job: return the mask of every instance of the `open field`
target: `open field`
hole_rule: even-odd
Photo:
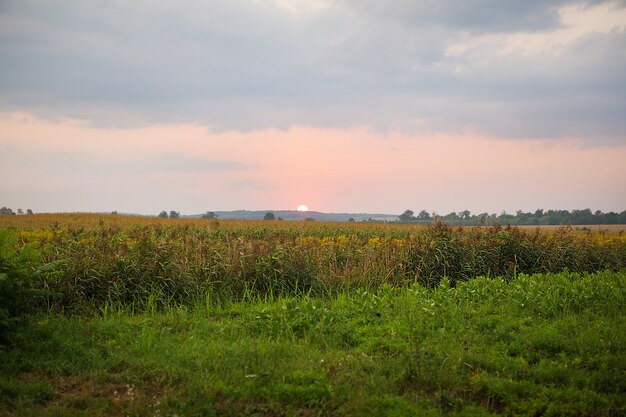
[[[78,213],[60,214],[8,215],[0,215],[0,227],[13,227],[21,229],[37,229],[48,228],[53,225],[79,227],[90,229],[101,227],[102,225],[122,227],[153,226],[181,226],[210,228],[219,227],[228,230],[251,230],[270,227],[275,230],[296,230],[300,231],[324,229],[332,230],[336,233],[342,230],[371,230],[375,231],[394,230],[400,230],[407,231],[424,229],[425,226],[417,225],[408,225],[393,223],[359,222],[322,222],[290,221],[236,220],[188,218],[173,219],[144,216],[136,216],[105,214]]]
[[[0,412],[8,415],[75,416],[113,415],[168,416],[386,415],[474,415],[617,416],[626,412],[626,355],[626,274],[604,273],[586,276],[572,274],[521,276],[508,284],[501,280],[476,279],[452,289],[445,283],[430,291],[420,286],[397,289],[385,287],[373,292],[361,291],[324,298],[288,297],[271,300],[254,298],[238,303],[179,306],[135,315],[122,305],[106,307],[94,317],[42,315],[15,333],[15,344],[4,349],[0,372]]]
[[[0,227],[13,227],[21,229],[36,229],[47,228],[53,225],[63,226],[78,225],[85,228],[93,228],[99,226],[103,223],[114,226],[131,226],[170,225],[175,224],[202,227],[210,227],[217,224],[224,228],[235,230],[267,227],[268,222],[259,220],[229,220],[217,219],[213,220],[205,219],[172,219],[143,216],[79,213],[68,213],[64,214],[42,214],[14,216],[10,215],[0,215]],[[425,228],[425,225],[409,224],[366,222],[311,222],[291,221],[287,220],[282,227],[286,229],[314,230],[321,228],[320,224],[330,226],[335,229],[348,230],[361,230],[366,229],[376,231],[392,230],[411,231],[417,231]],[[574,234],[597,233],[617,235],[626,233],[626,225],[622,224],[602,225],[577,225],[571,227]],[[552,233],[564,227],[556,225],[528,226],[515,226],[528,231],[538,230]],[[281,223],[277,221],[272,223],[274,228],[281,229]],[[463,226],[468,229],[474,226]]]
[[[0,337],[0,415],[83,416],[308,416],[515,415],[540,416],[617,416],[626,414],[626,238],[618,232],[577,231],[570,228],[532,230],[502,227],[451,228],[440,224],[430,227],[391,224],[183,220],[104,215],[63,215],[0,216],[0,259]]]
[[[613,224],[609,225],[605,224],[603,225],[576,225],[572,227],[574,233],[584,233],[588,232],[595,233],[602,233],[610,235],[618,235],[626,233],[626,225],[620,224]],[[564,226],[544,225],[541,226],[516,226],[525,229],[535,229],[537,228],[542,231],[551,232],[555,231]]]

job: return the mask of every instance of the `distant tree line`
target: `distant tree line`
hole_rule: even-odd
[[[167,212],[168,211],[161,211],[159,215],[157,216],[160,218],[180,218],[180,212],[174,211],[173,210],[169,212],[169,216]]]
[[[450,225],[474,225],[499,223],[499,224],[522,225],[579,225],[626,224],[626,210],[619,213],[613,212],[604,213],[598,209],[593,213],[591,209],[571,210],[548,210],[538,209],[533,212],[525,212],[518,210],[514,215],[503,212],[499,215],[486,213],[473,214],[468,210],[457,212],[452,212],[446,215],[431,214],[423,209],[416,215],[412,210],[407,210],[399,216],[398,222],[405,223],[430,224],[437,220]]]
[[[20,215],[25,214],[30,215],[34,214],[32,210],[27,208],[26,213],[20,208],[17,209],[17,213],[15,212],[10,208],[6,207],[2,207],[1,209],[0,207],[0,214],[15,215]]]

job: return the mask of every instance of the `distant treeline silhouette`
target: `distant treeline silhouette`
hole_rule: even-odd
[[[399,216],[399,222],[406,223],[431,224],[437,220],[450,225],[478,225],[482,224],[489,225],[493,224],[528,225],[593,225],[626,224],[626,210],[619,213],[613,212],[604,213],[599,210],[593,212],[589,209],[573,210],[547,210],[539,209],[534,212],[525,212],[518,210],[514,215],[503,212],[499,215],[486,213],[474,214],[467,210],[459,212],[454,212],[444,215],[431,214],[423,210],[415,216],[413,211],[407,210]]]

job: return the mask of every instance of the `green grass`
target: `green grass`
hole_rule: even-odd
[[[164,303],[155,297],[142,314],[134,314],[130,305],[107,305],[94,315],[39,315],[13,333],[11,343],[0,350],[0,415],[36,416],[284,416],[389,416],[438,415],[617,416],[626,414],[626,273],[604,272],[589,275],[567,273],[519,276],[509,282],[497,279],[478,278],[452,286],[446,278],[433,290],[419,285],[397,288],[384,286],[372,293],[363,289],[314,298],[308,296],[262,299],[251,294],[242,302],[198,298],[194,305],[155,308]]]
[[[30,291],[43,290],[56,296],[45,298],[46,306],[64,312],[85,313],[112,303],[122,303],[138,312],[145,308],[150,296],[163,306],[175,303],[188,305],[206,294],[219,299],[243,300],[251,294],[266,296],[300,296],[304,293],[322,296],[365,288],[377,288],[384,285],[403,287],[417,282],[426,287],[436,287],[444,276],[454,285],[481,276],[502,277],[507,281],[519,274],[556,273],[565,269],[576,272],[618,271],[626,269],[626,236],[600,233],[577,233],[567,226],[547,233],[510,227],[453,228],[440,223],[427,227],[411,227],[404,225],[333,224],[327,223],[308,225],[304,222],[165,222],[126,216],[92,216],[92,224],[68,215],[58,215],[48,219],[53,222],[42,228],[19,228],[28,216],[11,216],[17,228],[0,232],[10,237],[10,252],[36,247],[42,261],[54,267],[24,287]],[[14,290],[0,282],[0,294],[14,294]]]

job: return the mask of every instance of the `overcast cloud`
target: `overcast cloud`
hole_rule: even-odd
[[[86,120],[97,127],[137,127],[160,123],[198,123],[216,131],[236,130],[245,131],[303,125],[346,128],[363,125],[382,132],[397,130],[426,133],[471,131],[498,137],[581,138],[592,144],[626,144],[626,1],[613,2],[485,0],[469,2],[461,1],[287,0],[89,2],[6,0],[0,1],[0,112],[21,111],[52,120],[67,118]]]
[[[626,1],[535,0],[213,0],[136,0],[130,1],[0,0],[0,206],[47,211],[113,211],[155,214],[165,209],[189,214],[232,209],[286,209],[305,204],[315,211],[400,213],[407,210],[492,212],[541,209],[592,209],[623,211],[626,201]]]

